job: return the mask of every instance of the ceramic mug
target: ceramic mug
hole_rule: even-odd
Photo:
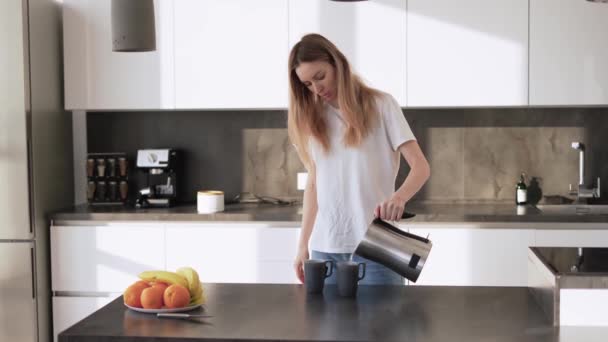
[[[304,267],[305,285],[308,293],[320,293],[323,291],[325,280],[327,277],[331,276],[333,271],[334,265],[333,261],[329,260],[321,260],[309,259],[304,262]]]
[[[336,268],[337,276],[337,286],[339,295],[346,297],[355,297],[357,292],[358,286],[358,281],[362,280],[365,276],[366,264],[364,263],[359,263],[352,261],[344,261],[342,262],[338,262]]]

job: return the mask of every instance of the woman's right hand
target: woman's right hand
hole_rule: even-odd
[[[295,261],[294,262],[294,266],[295,272],[297,276],[301,283],[305,283],[304,270],[304,265],[305,261],[309,259],[309,252],[307,247],[300,247],[298,250]]]

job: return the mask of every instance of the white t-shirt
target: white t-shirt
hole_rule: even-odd
[[[395,190],[395,181],[399,167],[400,157],[398,147],[405,142],[415,138],[396,100],[390,94],[382,94],[377,101],[378,110],[382,118],[360,145],[354,148],[345,146],[343,142],[345,127],[340,111],[327,104],[324,108],[324,114],[327,121],[330,149],[326,154],[322,145],[314,139],[310,140],[311,157],[316,166],[316,185],[318,209],[309,245],[312,250],[329,253],[353,253],[374,217],[374,210],[378,204],[390,198]]]

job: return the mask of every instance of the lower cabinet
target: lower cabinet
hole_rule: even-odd
[[[51,226],[51,253],[54,336],[121,295],[126,287],[137,279],[137,274],[143,270],[162,269],[173,271],[180,267],[189,266],[197,269],[202,283],[299,283],[292,268],[301,228],[291,227],[270,227],[254,223],[150,223],[142,224],[120,223],[95,226]],[[467,225],[412,224],[407,226],[408,232],[428,238],[433,242],[433,247],[419,278],[415,285],[489,286],[527,286],[527,258],[529,246],[608,247],[608,230],[572,229],[481,228]]]
[[[53,293],[53,334],[55,341],[59,333],[87,316],[122,294],[126,287],[137,280],[137,274],[146,269],[165,269],[164,226],[160,224],[110,223],[106,225],[84,226],[52,226],[50,231],[51,267],[51,285]],[[115,293],[109,297],[108,293]]]
[[[499,229],[461,228],[445,226],[430,226],[426,225],[421,227],[409,226],[409,232],[424,237],[429,236],[433,246],[425,265],[416,284],[410,281],[410,285],[443,285],[466,286],[527,286],[527,252],[528,246],[534,245],[534,229]]]
[[[113,223],[108,225],[90,226],[51,226],[51,271],[53,298],[53,328],[55,341],[58,334],[121,295],[128,285],[137,280],[137,275],[144,270],[167,270],[174,271],[181,266],[190,266],[197,270],[203,283],[221,282],[256,283],[298,283],[292,266],[299,236],[299,228],[279,228],[257,227],[247,224],[198,224],[178,223],[174,224],[152,223],[141,224],[131,223]]]
[[[197,270],[202,282],[253,283],[294,283],[298,282],[292,267],[295,256],[299,233],[299,228],[256,228],[244,225],[223,225],[203,224],[189,225],[167,225],[166,235],[167,269],[174,270],[183,266],[190,266]]]
[[[121,295],[122,294],[118,293],[113,295],[101,297],[77,297],[65,296],[53,297],[52,302],[54,341],[56,342],[58,334],[91,314]]]

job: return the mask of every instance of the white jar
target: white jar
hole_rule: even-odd
[[[224,210],[224,193],[221,191],[217,191],[211,190],[209,191],[199,191],[197,194],[197,209],[198,213],[205,214],[220,212]]]

